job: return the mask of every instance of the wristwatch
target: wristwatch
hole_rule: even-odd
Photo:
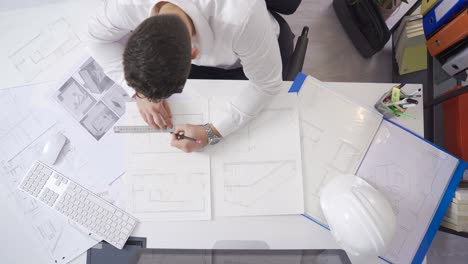
[[[209,145],[213,145],[217,144],[220,140],[221,138],[214,134],[210,124],[208,123],[201,126],[205,129],[206,133],[207,131],[208,139],[208,143]]]

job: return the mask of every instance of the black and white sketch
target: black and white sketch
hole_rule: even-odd
[[[103,103],[99,102],[96,106],[91,109],[87,114],[80,122],[80,123],[96,140],[100,140],[114,124],[118,121],[119,117],[113,112]]]
[[[106,76],[101,66],[100,67],[94,59],[90,58],[81,66],[78,72],[80,77],[84,80],[84,87],[94,94],[101,94],[110,88],[114,83],[110,78]]]
[[[79,120],[96,104],[97,100],[90,95],[77,81],[72,78],[70,78],[61,86],[56,95],[56,97],[61,105],[70,112],[75,119]]]
[[[101,100],[115,113],[120,117],[125,113],[125,106],[126,102],[130,102],[132,100],[122,87],[118,86],[119,85],[115,85],[110,88],[110,89],[103,97]]]

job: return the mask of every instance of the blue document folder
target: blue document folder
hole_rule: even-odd
[[[339,169],[339,173],[345,174],[349,173],[354,174],[364,179],[386,196],[395,212],[397,223],[396,234],[385,253],[380,258],[389,263],[421,263],[426,255],[466,169],[468,164],[464,161],[458,159],[425,139],[390,120],[381,118],[379,123],[375,123],[375,117],[367,114],[364,107],[348,102],[347,112],[354,108],[358,110],[360,117],[356,122],[360,127],[359,134],[363,134],[362,125],[368,130],[377,127],[364,137],[346,138],[347,147],[345,151],[349,157],[358,157],[352,150],[362,146],[369,146],[363,150],[364,154],[354,161],[359,165],[343,173],[343,169]],[[309,135],[307,130],[302,130],[303,137],[313,137],[315,141],[314,149],[320,147],[319,141],[326,137],[330,141],[331,134],[336,133],[339,141],[344,134],[340,134],[336,131],[340,124],[333,124],[325,127],[319,118],[327,118],[324,112],[315,120],[312,113],[306,110],[315,110],[314,104],[318,104],[322,101],[333,102],[332,97],[343,97],[337,93],[323,91],[328,89],[324,84],[314,78],[300,73],[290,88],[290,92],[298,93],[300,103],[304,103],[301,114],[301,121],[306,119],[309,126],[315,127]],[[328,180],[335,175],[331,172],[335,168],[344,168],[345,160],[336,157],[346,157],[340,154],[338,149],[330,151],[339,154],[325,162]],[[306,212],[304,216],[323,227],[330,230],[322,215],[313,210],[309,210],[306,199]],[[318,192],[307,185],[307,177],[316,179],[319,175],[315,171],[311,174],[304,170],[304,184],[305,196],[309,192]],[[345,117],[348,113],[335,113],[343,108],[330,105],[334,110],[332,114]],[[342,128],[353,134],[359,133],[354,129],[350,130],[349,121],[346,127]],[[303,141],[303,154],[311,151],[306,149],[307,142]],[[312,163],[316,161],[303,160],[303,164]],[[344,120],[335,120],[342,124]],[[319,135],[318,130],[325,133]],[[315,168],[321,164],[314,164]],[[334,132],[328,128],[333,127]],[[362,142],[367,141],[367,145]]]
[[[423,24],[425,35],[427,39],[449,22],[468,6],[468,0],[443,0],[438,3],[435,7],[426,14],[423,19]]]

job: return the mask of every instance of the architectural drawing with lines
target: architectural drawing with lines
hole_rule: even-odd
[[[187,154],[169,145],[171,135],[167,132],[160,133],[132,134],[121,135],[126,139],[126,154],[127,174],[123,177],[127,184],[127,199],[126,209],[142,221],[167,220],[210,220],[211,214],[210,156],[204,152]],[[193,99],[180,102],[170,102],[174,125],[187,123],[196,124],[206,123],[208,118],[208,99]],[[124,121],[126,125],[146,125],[142,118],[135,103],[129,103],[126,108],[127,110]]]
[[[23,75],[24,79],[28,82],[32,80],[41,72],[56,61],[62,58],[69,52],[77,47],[81,44],[80,40],[70,28],[70,26],[66,20],[62,18],[60,18],[49,25],[36,35],[16,49],[11,51],[8,57],[10,61],[18,71]]]
[[[256,117],[255,121],[226,138],[212,149],[211,163],[216,215],[225,216],[268,215],[295,214],[303,214],[303,194],[298,112],[297,111],[297,98],[295,94],[286,94],[278,96]],[[220,113],[223,106],[229,98],[216,97],[210,101],[210,120]]]
[[[320,205],[320,191],[322,186],[335,176],[345,174],[355,174],[382,119],[380,116],[346,99],[321,85],[320,81],[308,76],[298,94],[301,117],[302,143],[304,156],[303,157],[305,201],[305,213],[321,223],[326,224]],[[333,111],[322,111],[333,105]]]
[[[414,256],[425,234],[450,179],[458,163],[457,159],[443,152],[431,145],[417,138],[388,121],[383,121],[357,174],[383,193],[390,202],[397,217],[397,232],[389,249],[382,257],[394,263],[410,263]]]
[[[17,184],[21,181],[29,166],[41,153],[45,139],[52,134],[58,132],[61,128],[53,118],[43,118],[39,111],[34,111],[30,105],[25,103],[29,100],[27,94],[31,94],[31,89],[4,90],[0,92],[0,100],[3,110],[0,114],[0,121],[2,125],[0,132],[0,183],[1,189],[5,190],[8,203],[14,205],[14,213],[20,220],[19,224],[28,235],[28,241],[41,249],[43,255],[51,263],[66,263],[91,247],[99,242],[93,240],[71,225],[66,218],[30,197],[17,188]]]

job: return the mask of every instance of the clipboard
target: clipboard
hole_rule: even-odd
[[[377,175],[383,175],[383,171],[391,175],[397,175],[402,181],[415,180],[411,186],[420,186],[424,191],[407,192],[403,191],[389,199],[393,207],[398,209],[397,220],[397,233],[403,232],[410,221],[412,226],[401,246],[405,250],[397,259],[393,251],[400,246],[400,234],[395,237],[386,253],[379,257],[389,263],[421,263],[428,251],[430,245],[440,225],[458,186],[468,165],[465,161],[460,160],[412,132],[389,120],[381,117],[381,122],[373,137],[369,137],[369,145],[359,164],[353,173],[365,179],[389,198],[388,191],[398,189],[399,181],[389,177],[383,179],[393,179],[389,181],[379,181]],[[312,83],[319,81],[300,73],[292,85],[290,91],[297,93],[301,97],[301,88],[306,85],[309,90]],[[318,216],[305,213],[304,217],[329,230],[326,222]],[[429,179],[424,170],[432,170],[431,166],[440,166]],[[413,156],[418,158],[420,163],[425,166],[414,167],[411,162]],[[415,198],[415,193],[427,193],[423,198]],[[418,212],[419,208],[426,208],[424,212],[420,212],[414,218],[413,211]],[[384,145],[383,143],[400,142],[401,147],[396,144]],[[402,203],[398,205],[395,201],[396,197],[400,197]],[[408,152],[409,158],[403,158],[404,151]],[[305,193],[309,192],[308,186],[305,186]],[[309,91],[308,94],[318,94],[314,91]],[[412,206],[418,203],[425,206]],[[309,177],[305,171],[303,177]],[[366,119],[358,121],[366,123]],[[401,187],[408,187],[404,183]],[[390,150],[394,147],[398,150]],[[402,158],[397,157],[402,154]],[[409,166],[410,173],[407,172]],[[382,169],[381,165],[386,167]]]

